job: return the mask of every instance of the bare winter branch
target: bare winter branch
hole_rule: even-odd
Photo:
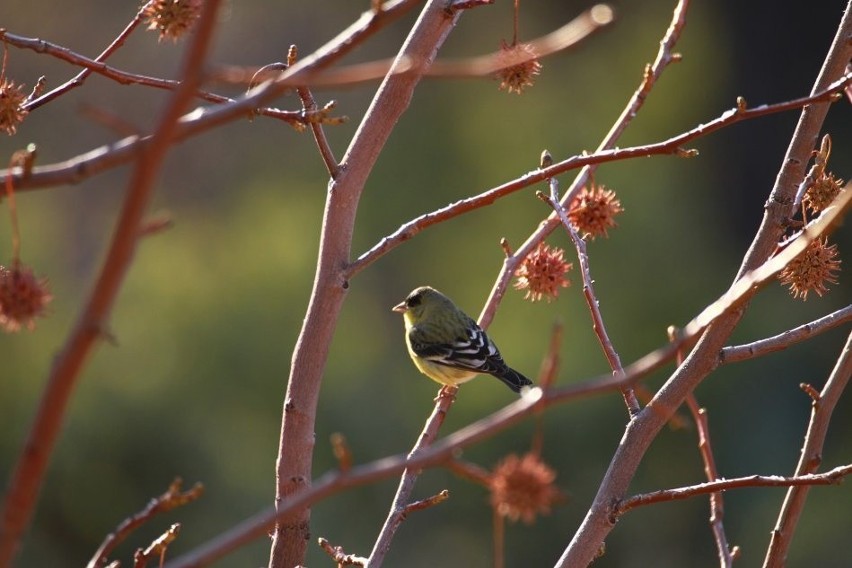
[[[819,398],[813,400],[812,413],[796,470],[796,477],[804,477],[810,475],[818,469],[822,460],[823,447],[827,433],[830,420],[836,405],[847,386],[852,375],[852,333],[851,333],[825,386],[819,394]],[[772,534],[764,563],[764,568],[774,568],[786,565],[786,558],[798,521],[803,510],[808,491],[807,486],[790,487],[787,493]],[[829,477],[841,467],[821,475]],[[847,466],[847,470],[852,470],[852,466]]]
[[[556,565],[560,568],[586,566],[595,558],[600,546],[612,529],[612,503],[622,499],[644,454],[664,424],[694,389],[717,365],[718,353],[742,317],[745,305],[754,292],[741,289],[735,292],[742,300],[734,310],[734,302],[719,302],[712,310],[702,313],[714,318],[692,351],[637,418],[628,425],[586,517]],[[795,242],[773,259],[769,260],[786,228],[786,222],[791,216],[794,196],[817,137],[828,111],[829,103],[814,103],[804,108],[766,206],[763,220],[736,278],[754,270],[746,285],[750,286],[764,281],[759,278],[777,268],[773,263],[791,260],[805,249],[794,250]],[[817,93],[834,84],[842,77],[852,53],[852,47],[847,40],[852,32],[852,13],[846,10],[812,91]],[[812,227],[796,240],[805,242]],[[715,311],[716,306],[724,309],[724,316]]]
[[[686,23],[686,13],[690,0],[679,0],[674,12],[672,20],[662,40],[656,57],[652,65],[646,66],[642,81],[611,128],[598,147],[597,152],[615,149],[618,140],[640,110],[653,87],[663,72],[671,63],[679,60],[673,51]],[[534,248],[558,227],[559,219],[554,213],[533,232],[512,257],[506,258],[479,318],[480,323],[487,327],[490,323],[518,266]],[[561,202],[563,206],[569,205],[574,196],[587,182],[595,167],[595,163],[589,163],[579,172],[569,187]],[[542,180],[553,176],[542,176]]]
[[[381,565],[390,547],[391,542],[398,528],[405,519],[412,505],[409,501],[421,468],[407,467],[401,479],[388,516],[370,554],[368,564],[377,567]],[[446,415],[455,400],[458,387],[443,387],[437,399],[433,412],[427,420],[422,432],[408,456],[409,460],[415,459],[427,451],[437,438],[437,435]]]
[[[720,364],[732,363],[750,359],[786,349],[797,343],[808,340],[818,334],[826,332],[852,320],[852,306],[847,306],[823,317],[773,336],[746,344],[726,347],[720,352]]]
[[[840,466],[821,474],[804,474],[791,477],[755,475],[731,479],[723,479],[696,485],[672,489],[668,489],[634,496],[626,499],[618,504],[613,511],[613,522],[619,517],[635,507],[657,503],[685,499],[700,495],[738,488],[759,487],[797,487],[819,485],[834,485],[840,483],[844,478],[852,473],[852,465]]]
[[[612,343],[607,332],[600,309],[600,303],[595,292],[585,243],[569,219],[565,209],[558,199],[558,183],[555,178],[551,178],[550,183],[551,191],[549,196],[542,193],[536,194],[554,210],[572,241],[576,249],[581,269],[584,296],[592,317],[592,326],[615,377],[624,373],[620,358]],[[634,417],[641,409],[639,402],[631,387],[627,386],[621,389],[630,418]]]
[[[205,2],[182,67],[182,84],[164,108],[152,137],[152,144],[139,156],[129,183],[127,195],[99,276],[87,303],[67,341],[55,360],[42,396],[40,405],[10,479],[0,521],[0,565],[9,565],[31,518],[52,451],[62,427],[68,404],[83,365],[91,354],[111,313],[112,307],[132,261],[140,235],[139,229],[153,191],[155,179],[175,133],[177,123],[201,81],[202,64],[212,37],[219,0]]]
[[[708,123],[661,142],[635,147],[605,150],[590,154],[572,157],[544,168],[531,171],[518,178],[495,187],[475,196],[463,199],[409,221],[354,260],[347,271],[350,278],[385,254],[429,227],[493,203],[503,197],[571,170],[609,162],[655,155],[677,155],[685,144],[732,124],[745,120],[800,108],[806,105],[832,98],[836,92],[852,80],[851,74],[836,82],[829,88],[815,95],[773,105],[768,105],[740,111],[736,107]],[[535,246],[560,223],[557,215],[553,214],[534,234]],[[529,239],[512,256],[512,275],[519,263],[533,248]],[[490,320],[485,310],[478,320],[486,327]],[[560,200],[564,207],[568,193]],[[494,301],[489,299],[488,306]]]
[[[200,482],[187,491],[182,491],[182,480],[178,478],[173,481],[166,492],[150,501],[143,510],[126,519],[120,523],[114,532],[109,534],[88,563],[86,568],[100,568],[106,565],[108,558],[116,546],[126,539],[132,532],[156,515],[189,503],[199,498],[204,490]]]

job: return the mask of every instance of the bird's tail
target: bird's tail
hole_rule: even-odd
[[[508,367],[506,367],[505,371],[492,375],[499,379],[504,383],[512,390],[517,393],[520,393],[522,387],[533,385],[532,381],[517,371]]]

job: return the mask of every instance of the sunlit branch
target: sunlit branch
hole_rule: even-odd
[[[613,521],[628,511],[639,506],[685,499],[696,496],[739,488],[762,487],[795,487],[819,485],[835,485],[841,482],[844,478],[852,473],[852,465],[844,465],[820,474],[806,474],[789,477],[779,476],[767,476],[755,475],[730,479],[723,479],[695,485],[671,489],[662,490],[630,497],[620,502],[613,511]]]
[[[690,0],[678,0],[671,22],[660,43],[660,47],[653,63],[646,66],[641,82],[610,129],[597,148],[598,152],[615,148],[618,140],[640,110],[663,71],[672,63],[681,60],[673,51],[686,23],[686,13]],[[478,320],[485,326],[489,325],[499,305],[518,266],[534,248],[559,226],[559,221],[554,213],[536,229],[513,255],[506,257]],[[596,164],[589,164],[578,172],[562,199],[561,204],[566,207],[586,183],[596,168]]]
[[[620,358],[607,332],[600,309],[600,303],[595,292],[585,243],[571,223],[564,208],[558,200],[558,181],[554,178],[550,178],[550,196],[540,192],[537,194],[554,210],[572,241],[577,252],[583,283],[583,292],[592,317],[592,326],[614,375],[618,376],[622,374],[623,370]],[[634,417],[641,409],[639,402],[632,388],[628,386],[622,389],[622,393],[630,418]]]
[[[165,493],[153,499],[140,511],[120,523],[114,532],[108,535],[87,565],[87,568],[99,568],[105,565],[112,551],[134,531],[153,517],[159,514],[187,504],[199,498],[204,490],[202,484],[197,484],[187,491],[182,491],[182,479],[175,479]]]
[[[824,387],[817,398],[813,400],[811,416],[795,473],[796,477],[815,476],[830,476],[840,468],[819,475],[813,474],[819,467],[822,461],[823,447],[832,415],[839,400],[852,377],[852,334],[851,332]],[[788,491],[774,527],[764,563],[764,568],[780,568],[784,566],[788,550],[806,501],[808,487],[791,487]]]
[[[796,327],[776,335],[746,344],[726,347],[720,352],[720,363],[731,363],[743,361],[786,349],[795,344],[811,338],[816,335],[827,331],[852,320],[852,304],[811,322]]]
[[[9,565],[31,520],[48,465],[63,425],[68,406],[83,367],[104,335],[103,331],[133,259],[141,234],[139,230],[155,187],[156,177],[170,147],[179,118],[191,101],[192,94],[201,82],[201,69],[212,39],[220,0],[208,0],[203,6],[181,67],[182,83],[167,102],[154,128],[153,143],[139,157],[130,176],[121,210],[98,277],[74,326],[69,333],[50,370],[33,420],[9,481],[0,517],[0,567]]]
[[[85,68],[70,80],[56,88],[27,102],[24,106],[24,110],[31,111],[73,89],[82,85],[87,77],[94,71],[89,68]],[[124,29],[92,63],[101,64],[124,44],[126,40],[141,22],[144,10],[150,2],[145,2],[139,9],[133,18]],[[11,34],[6,34],[4,30],[0,30],[0,37],[11,44],[16,45],[10,38]],[[47,52],[55,46],[45,43],[43,51],[29,46],[17,45],[19,47],[29,47],[40,52]],[[76,55],[72,51],[60,47],[65,53]]]
[[[741,121],[796,109],[814,102],[830,99],[852,79],[850,75],[836,82],[829,88],[814,95],[772,105],[765,105],[751,109],[737,107],[724,113],[714,120],[669,139],[656,143],[633,147],[605,150],[592,154],[575,156],[549,166],[531,171],[520,177],[468,198],[460,200],[407,222],[354,260],[347,271],[350,278],[385,254],[429,227],[493,203],[501,198],[570,170],[609,162],[656,155],[694,155],[683,150],[684,144]],[[555,212],[537,232],[542,238],[560,224]],[[530,251],[529,240],[506,261],[516,266]],[[479,319],[485,327],[490,321],[483,312]],[[491,306],[491,299],[486,306]],[[545,233],[540,232],[549,227]]]

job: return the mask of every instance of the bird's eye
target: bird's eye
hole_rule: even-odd
[[[411,296],[407,299],[406,304],[408,307],[412,307],[420,305],[422,299],[420,294],[416,294]]]

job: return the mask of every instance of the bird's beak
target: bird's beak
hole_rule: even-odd
[[[402,313],[406,312],[408,308],[407,307],[405,303],[405,301],[403,301],[392,308],[392,311],[400,313]]]

